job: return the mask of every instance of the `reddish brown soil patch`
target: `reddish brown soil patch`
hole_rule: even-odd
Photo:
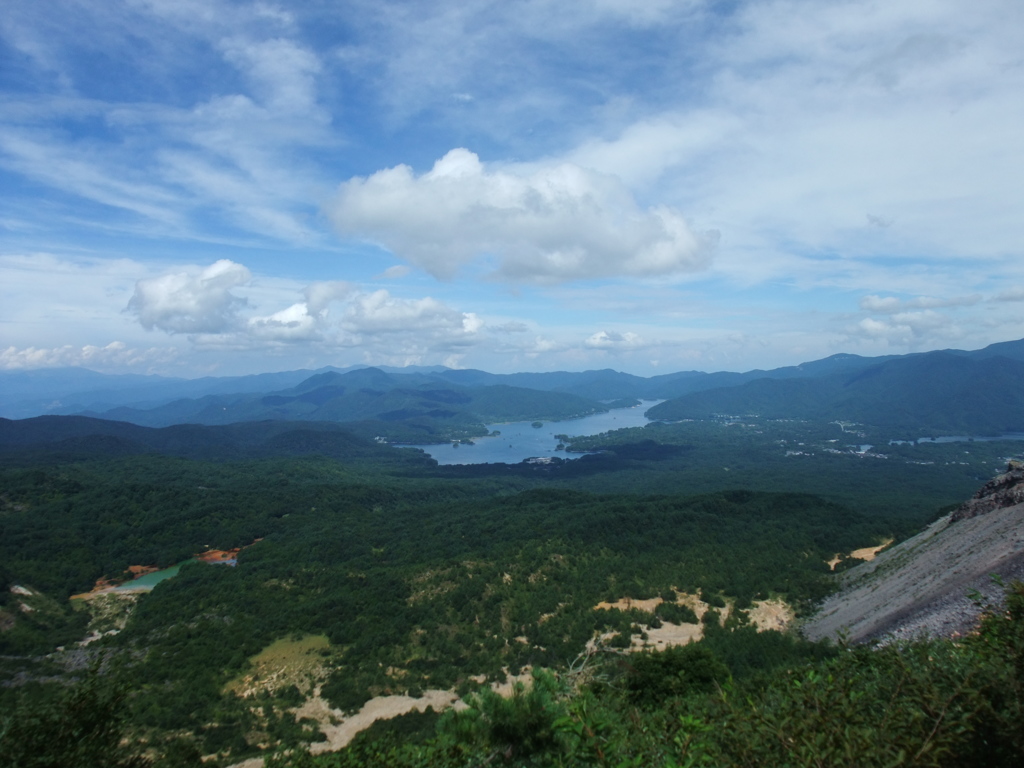
[[[240,552],[242,548],[237,548],[229,550],[207,550],[195,556],[195,559],[207,563],[218,563],[230,560],[235,560]]]

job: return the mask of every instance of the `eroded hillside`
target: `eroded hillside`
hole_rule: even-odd
[[[970,594],[976,591],[989,600],[1002,590],[992,577],[1005,582],[1024,576],[1024,462],[1010,461],[1006,472],[993,479],[955,511],[937,520],[918,535],[843,574],[841,591],[827,599],[815,617],[804,626],[804,635],[813,640],[845,634],[854,642],[877,638],[898,638],[916,635],[948,636],[969,631],[977,621],[979,609]]]

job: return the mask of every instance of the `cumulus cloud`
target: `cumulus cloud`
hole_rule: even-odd
[[[861,309],[866,311],[880,313],[885,313],[898,311],[903,304],[897,297],[882,297],[875,295],[863,296],[859,303]]]
[[[483,326],[483,322],[476,314],[460,312],[430,297],[418,299],[406,299],[395,297],[385,290],[380,290],[358,296],[349,303],[344,316],[343,325],[349,332],[362,334],[397,333],[421,333],[476,334]]]
[[[487,331],[484,320],[475,313],[461,311],[433,297],[398,297],[385,290],[367,291],[347,281],[318,281],[301,288],[293,284],[268,285],[266,278],[255,284],[247,267],[224,259],[206,267],[137,281],[128,309],[146,329],[186,335],[200,349],[273,350],[280,353],[286,347],[324,350],[360,347],[369,355],[398,355],[404,360],[431,354],[444,355],[484,340]]]
[[[80,347],[69,345],[52,348],[38,348],[34,347],[20,348],[12,346],[0,351],[0,370],[23,370],[43,368],[88,366],[92,368],[120,368],[171,362],[180,352],[173,348],[153,348],[145,349],[129,348],[124,342],[114,341],[104,346],[87,345]]]
[[[401,165],[343,183],[329,214],[341,234],[372,240],[439,278],[452,278],[460,268],[482,258],[496,259],[498,276],[517,281],[545,283],[616,276],[662,276],[706,269],[718,233],[695,233],[677,211],[661,205],[642,210],[619,179],[568,163],[488,170],[469,149],[452,149],[426,173],[417,176],[409,166]]]
[[[231,289],[247,284],[252,278],[246,267],[223,258],[196,274],[192,272],[173,273],[150,279],[139,280],[127,309],[136,315],[142,326],[148,330],[157,329],[172,333],[221,333],[232,327],[239,309],[245,301],[231,293]]]
[[[956,336],[958,333],[949,317],[929,309],[915,312],[899,312],[884,319],[872,318],[863,318],[851,331],[853,335],[878,340],[885,340],[892,344],[911,344],[934,336],[941,331],[945,337]]]
[[[319,319],[316,314],[311,314],[308,305],[304,303],[296,303],[289,307],[267,316],[250,318],[247,322],[247,330],[255,337],[271,340],[283,341],[311,340],[319,337],[318,329]]]
[[[355,287],[344,281],[315,282],[304,289],[305,301],[296,303],[284,309],[266,316],[257,316],[247,319],[246,332],[257,338],[281,342],[317,340],[321,338],[329,320],[329,305],[354,293]]]
[[[310,284],[304,291],[306,302],[309,312],[315,315],[325,315],[329,304],[338,300],[344,299],[355,291],[355,286],[345,281],[323,281]]]

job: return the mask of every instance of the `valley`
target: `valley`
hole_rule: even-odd
[[[267,420],[151,427],[84,416],[47,416],[0,422],[0,705],[13,712],[63,713],[69,690],[120,702],[115,717],[138,757],[159,768],[210,766],[454,765],[505,753],[511,764],[603,765],[599,756],[642,754],[647,761],[700,758],[737,766],[747,745],[707,730],[721,721],[771,753],[723,692],[735,688],[780,713],[803,696],[777,688],[792,675],[828,674],[874,691],[898,723],[906,705],[850,666],[833,638],[846,626],[857,640],[875,637],[857,624],[874,609],[832,594],[877,566],[879,574],[903,545],[930,531],[1024,449],[1015,439],[909,441],[903,424],[736,413],[651,422],[641,407],[619,412],[609,407],[603,415],[533,426],[542,412],[529,413],[520,431],[565,449],[515,463],[443,463],[414,448],[390,445],[369,422]],[[932,679],[934,670],[915,661],[915,645],[896,656],[858,651],[864,669],[902,664],[940,699],[961,683]],[[828,599],[845,599],[847,608],[826,625],[818,609]],[[969,707],[941,738],[971,733]],[[594,423],[592,435],[574,434],[573,426]],[[910,725],[891,740],[917,738]]]

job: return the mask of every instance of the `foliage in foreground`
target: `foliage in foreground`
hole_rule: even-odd
[[[123,743],[125,706],[128,688],[101,677],[98,668],[93,668],[76,684],[63,691],[54,699],[34,701],[26,696],[11,716],[0,717],[0,764],[6,768],[137,768],[146,768],[151,763],[135,749]]]
[[[940,768],[963,765],[1018,766],[1024,756],[1024,583],[1007,587],[1005,607],[987,610],[977,634],[955,641],[921,641],[883,647],[840,648],[821,661],[738,676],[720,661],[732,639],[724,633],[683,649],[630,656],[595,657],[560,673],[536,671],[532,686],[517,686],[507,699],[485,689],[469,699],[469,708],[434,718],[416,714],[413,727],[433,727],[429,738],[402,729],[400,720],[363,737],[338,753],[313,756],[299,749],[269,758],[266,768],[447,767],[466,766],[720,766],[730,768],[761,766],[915,766]],[[63,766],[135,768],[150,765],[143,745],[125,743],[124,689],[93,672],[49,702],[27,702],[0,720],[0,764],[17,768]],[[200,766],[199,753],[179,750],[156,764],[160,766]]]

